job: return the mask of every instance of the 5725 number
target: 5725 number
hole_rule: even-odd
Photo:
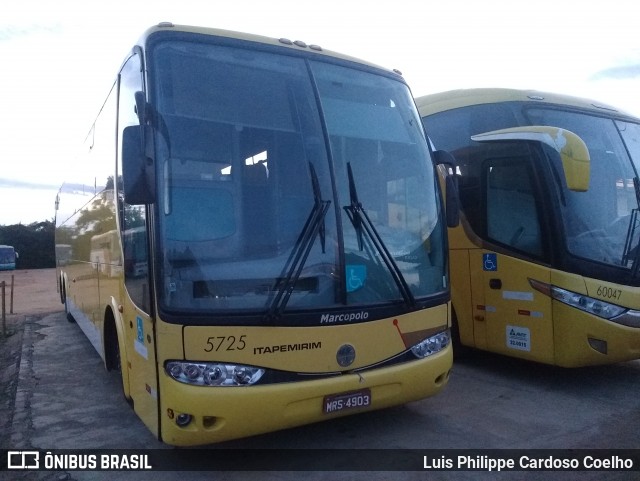
[[[239,351],[244,350],[246,346],[245,335],[238,336],[240,337],[232,336],[213,336],[208,338],[204,350],[205,352],[234,351],[238,350]]]

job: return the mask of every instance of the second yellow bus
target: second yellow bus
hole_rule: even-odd
[[[640,221],[639,217],[640,119],[595,101],[541,92],[504,89],[473,89],[446,92],[417,98],[417,105],[429,136],[437,148],[453,155],[451,170],[457,174],[462,221],[458,227],[449,230],[454,336],[460,344],[524,359],[568,367],[613,363],[640,358]]]

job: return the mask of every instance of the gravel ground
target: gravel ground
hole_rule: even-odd
[[[59,311],[63,309],[57,289],[55,269],[34,269],[28,270],[0,271],[0,287],[5,282],[4,298],[2,303],[2,293],[0,288],[0,303],[4,304],[4,310],[0,314],[0,449],[8,449],[9,434],[13,421],[14,408],[17,392],[17,374],[21,360],[22,345],[25,321],[31,316],[38,316]]]

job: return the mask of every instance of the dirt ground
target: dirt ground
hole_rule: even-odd
[[[57,288],[55,267],[50,269],[35,269],[8,271],[0,271],[0,285],[5,281],[5,313],[8,327],[12,325],[27,315],[37,315],[59,311],[63,309]]]

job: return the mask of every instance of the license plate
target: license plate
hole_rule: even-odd
[[[361,390],[325,396],[323,403],[323,412],[326,414],[330,414],[347,410],[367,407],[371,405],[371,394],[370,389],[363,389]]]

